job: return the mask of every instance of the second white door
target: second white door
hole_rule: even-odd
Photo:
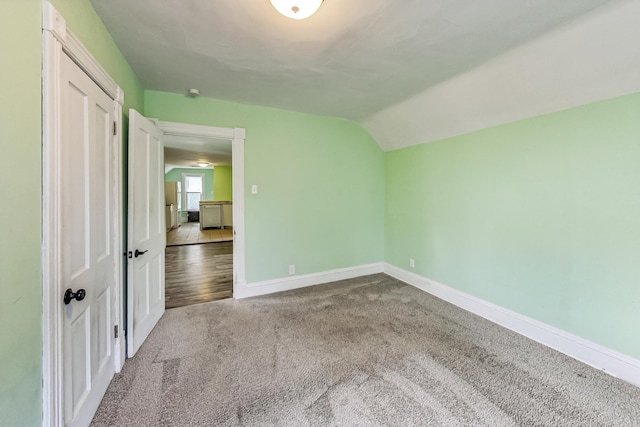
[[[128,302],[127,357],[133,357],[165,311],[165,251],[166,241],[165,218],[165,206],[163,133],[156,125],[135,110],[129,110],[128,189],[129,212],[128,217],[128,286],[127,292]]]

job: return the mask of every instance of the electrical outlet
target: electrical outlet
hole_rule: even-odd
[[[415,260],[412,258],[410,258],[409,262],[410,268],[415,268]]]
[[[289,265],[289,273],[290,275],[294,275],[295,273],[295,265],[293,264],[291,265]]]

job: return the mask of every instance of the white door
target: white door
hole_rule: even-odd
[[[127,357],[133,357],[164,312],[165,306],[165,256],[166,233],[165,229],[164,158],[162,132],[155,124],[131,108],[129,112],[128,186],[129,190],[128,197],[129,204],[128,225],[128,302]]]
[[[59,149],[60,190],[60,269],[62,288],[68,298],[60,295],[60,304],[64,304],[62,329],[63,333],[63,362],[64,424],[70,426],[88,426],[114,374],[114,332],[118,253],[116,240],[118,219],[114,204],[116,179],[114,175],[115,140],[113,136],[114,102],[64,53],[61,68],[61,143]]]

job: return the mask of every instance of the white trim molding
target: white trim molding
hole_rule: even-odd
[[[176,122],[161,121],[157,121],[158,126],[161,128],[165,135],[193,137],[194,136],[216,139],[227,140],[232,141],[235,137],[235,132],[234,128],[229,128],[209,126],[189,124]]]
[[[61,43],[62,50],[102,89],[114,100],[122,106],[124,103],[124,93],[115,81],[110,76],[107,72],[71,31],[66,28],[66,21],[58,11],[47,0],[43,4],[43,30],[51,35]]]
[[[43,75],[42,158],[42,270],[43,310],[42,325],[43,343],[42,364],[43,386],[42,394],[43,414],[43,426],[57,426],[62,424],[63,411],[62,390],[62,309],[59,304],[60,274],[60,266],[59,235],[55,232],[59,219],[59,197],[50,197],[57,193],[59,184],[57,179],[60,160],[58,151],[55,147],[60,146],[60,111],[58,107],[60,96],[60,56],[61,48],[59,40],[50,31],[43,31]]]
[[[232,141],[232,183],[233,209],[232,213],[233,221],[233,240],[234,244],[233,255],[233,295],[237,292],[238,287],[246,284],[246,251],[245,228],[245,174],[244,170],[245,154],[245,144],[246,132],[244,128],[233,128],[234,135]]]
[[[393,277],[461,308],[549,347],[588,365],[635,385],[640,387],[640,361],[628,356],[575,335],[466,293],[387,263],[384,263],[384,272]]]
[[[236,286],[234,293],[234,298],[238,299],[269,294],[332,282],[342,280],[350,279],[373,274],[382,273],[385,267],[382,262],[363,265],[332,270],[303,275],[287,277]]]

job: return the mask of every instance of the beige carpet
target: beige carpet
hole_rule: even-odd
[[[616,379],[382,274],[261,297],[237,301],[227,300],[168,310],[139,352],[114,379],[94,419],[93,426],[438,426],[540,426],[631,426],[640,424],[640,389]]]

